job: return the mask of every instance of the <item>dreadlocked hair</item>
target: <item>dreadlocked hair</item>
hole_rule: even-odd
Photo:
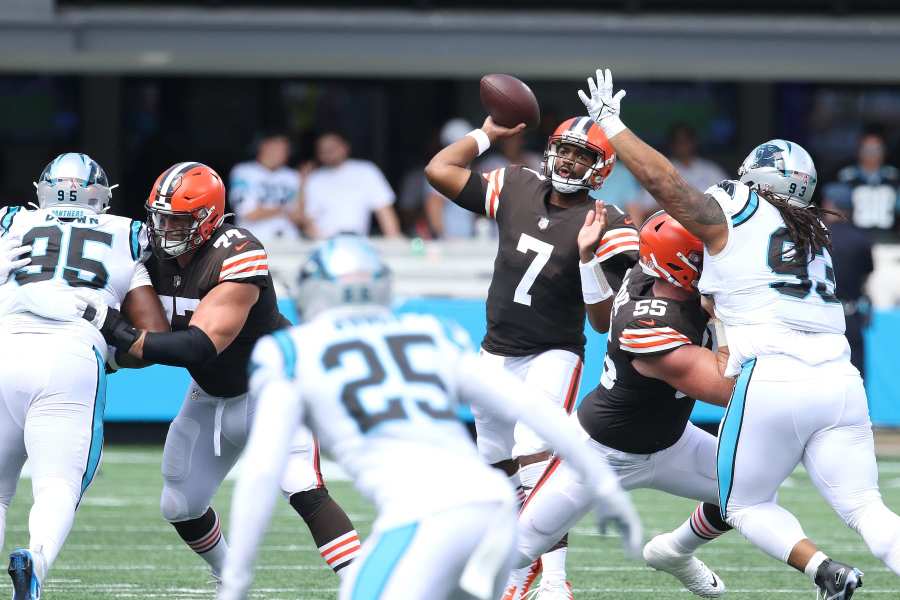
[[[835,216],[842,220],[844,216],[837,212],[814,205],[802,208],[790,205],[787,200],[768,191],[759,193],[764,199],[777,208],[783,219],[790,238],[794,244],[790,257],[785,254],[784,259],[804,266],[810,262],[814,256],[824,249],[831,250],[831,239],[830,234],[823,221],[823,217],[827,214]]]

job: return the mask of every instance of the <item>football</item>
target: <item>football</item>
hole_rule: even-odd
[[[520,123],[526,123],[528,128],[536,127],[540,122],[540,108],[533,92],[525,83],[513,76],[504,74],[487,74],[480,80],[480,100],[485,109],[497,124],[506,127],[513,127]]]

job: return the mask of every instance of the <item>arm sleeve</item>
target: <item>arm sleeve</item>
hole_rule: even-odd
[[[474,213],[495,218],[496,209],[499,204],[499,191],[494,195],[495,185],[489,184],[492,176],[495,183],[500,172],[506,169],[497,169],[485,175],[472,170],[470,176],[463,189],[457,197],[450,199],[457,205]]]
[[[273,336],[266,336],[257,343],[250,361],[251,379],[251,395],[255,397],[257,406],[251,431],[243,457],[243,465],[253,467],[242,469],[233,494],[229,528],[229,550],[223,570],[224,598],[242,598],[251,583],[253,564],[272,515],[281,477],[287,461],[291,437],[302,417],[302,404],[299,386],[296,380],[289,376],[288,361],[292,360]],[[280,332],[289,340],[287,332]]]
[[[144,339],[143,350],[143,359],[153,363],[190,368],[200,367],[214,359],[218,354],[215,346],[207,334],[198,327],[191,325],[187,330],[166,332],[147,332]]]
[[[576,469],[584,482],[595,487],[614,489],[618,486],[617,478],[605,463],[593,459],[584,442],[584,436],[562,409],[539,398],[519,379],[502,368],[489,368],[473,354],[469,353],[460,358],[457,364],[456,378],[460,397],[471,404],[475,404],[507,421],[521,421],[530,427]]]

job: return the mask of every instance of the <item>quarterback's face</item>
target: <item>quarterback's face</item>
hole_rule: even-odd
[[[555,162],[555,168],[556,174],[563,178],[572,179],[581,179],[596,160],[596,156],[593,152],[575,145],[562,143],[557,147],[557,159]]]

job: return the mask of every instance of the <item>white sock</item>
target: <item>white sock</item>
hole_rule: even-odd
[[[564,585],[566,581],[566,566],[567,546],[565,546],[551,551],[542,555],[541,559],[543,568],[542,575],[542,582],[558,585]]]
[[[816,574],[821,564],[829,558],[822,551],[817,551],[808,562],[804,569],[804,573],[815,583]]]
[[[42,552],[44,562],[42,580],[56,559],[73,525],[78,498],[74,496],[70,486],[63,482],[55,480],[33,480],[34,503],[29,515],[29,529],[30,535],[29,550]]]
[[[220,576],[225,563],[225,559],[228,551],[228,545],[223,535],[218,543],[209,550],[198,555],[210,565],[212,571],[216,576]]]
[[[713,513],[719,508],[701,503],[687,520],[671,533],[670,538],[675,550],[685,555],[692,554],[702,545],[714,540],[730,529],[722,520],[720,515]]]

